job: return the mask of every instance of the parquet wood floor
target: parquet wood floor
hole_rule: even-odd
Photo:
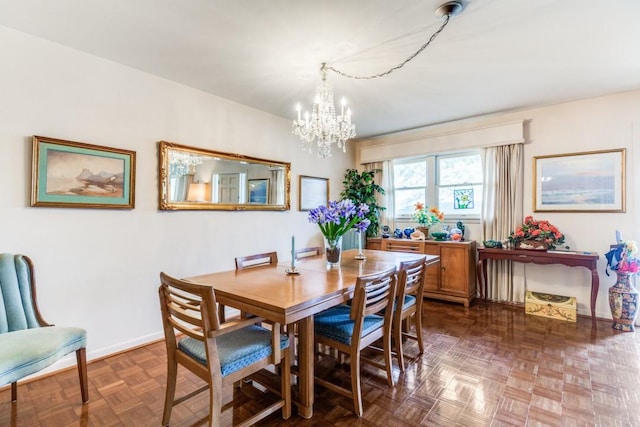
[[[383,373],[365,365],[363,378],[364,416],[360,419],[354,416],[348,399],[317,386],[314,418],[306,420],[296,415],[284,422],[278,412],[259,425],[268,426],[633,426],[640,426],[640,333],[619,333],[610,328],[610,321],[598,320],[597,329],[592,329],[590,318],[581,317],[574,323],[524,315],[524,308],[478,302],[466,310],[460,305],[425,300],[424,334],[426,351],[422,357],[416,357],[416,346],[410,342],[407,352],[408,367],[404,375],[395,369],[396,388],[387,388]],[[82,406],[76,371],[70,370],[20,385],[18,404],[12,404],[7,386],[0,393],[0,426],[54,427],[63,426],[159,426],[162,412],[166,366],[163,342],[153,344],[91,363],[88,367],[90,403]],[[270,396],[254,387],[245,385],[240,389],[230,390],[226,400],[234,393],[237,400],[225,410],[226,422],[245,418]],[[189,425],[207,413],[207,399],[204,395],[173,409],[172,426]],[[317,371],[333,376],[336,381],[349,382],[348,367],[323,362]],[[194,390],[200,380],[180,369],[178,391]]]

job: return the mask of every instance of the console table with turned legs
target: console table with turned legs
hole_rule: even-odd
[[[513,249],[505,249],[489,248],[479,247],[478,252],[477,277],[481,298],[486,300],[488,287],[486,265],[487,267],[487,260],[508,260],[522,263],[547,264],[559,264],[571,267],[584,267],[591,271],[591,299],[590,303],[592,322],[595,326],[595,309],[599,286],[599,278],[597,270],[597,262],[599,258],[598,254],[594,252],[576,252],[544,251]]]

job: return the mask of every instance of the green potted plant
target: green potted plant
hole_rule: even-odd
[[[377,194],[385,195],[385,190],[375,183],[374,177],[376,170],[359,172],[355,169],[347,169],[343,183],[344,189],[340,195],[342,199],[351,199],[357,205],[361,203],[365,204],[369,206],[369,211],[365,217],[371,222],[366,232],[367,237],[373,237],[378,235],[379,229],[379,217],[381,212],[387,208],[378,205],[376,198]]]

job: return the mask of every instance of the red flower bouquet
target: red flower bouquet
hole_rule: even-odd
[[[531,215],[524,218],[524,223],[509,235],[508,240],[515,246],[524,241],[533,241],[542,242],[547,245],[547,249],[555,249],[557,245],[564,243],[565,237],[557,228],[546,220],[535,220]]]

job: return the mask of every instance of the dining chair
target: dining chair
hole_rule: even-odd
[[[268,252],[264,253],[238,257],[235,258],[236,271],[245,270],[245,269],[270,266],[276,266],[278,262],[277,252]],[[222,322],[226,322],[226,309],[224,305],[220,304],[218,306],[218,315]],[[244,318],[251,316],[250,314],[243,312],[239,314]]]
[[[396,355],[400,371],[405,371],[403,347],[403,338],[409,338],[417,341],[420,355],[424,353],[424,348],[422,334],[422,317],[423,295],[425,283],[425,266],[426,256],[418,260],[401,262],[398,275],[397,296],[394,306],[393,321],[393,344],[395,348],[394,354]],[[415,334],[410,332],[411,327],[410,322],[412,317],[414,320]]]
[[[268,266],[274,266],[278,264],[278,259],[277,252],[269,252],[265,253],[239,257],[235,257],[236,270],[241,270],[249,268]]]
[[[361,361],[377,367],[386,372],[388,387],[394,387],[392,372],[391,337],[393,300],[396,292],[396,268],[392,267],[380,273],[361,276],[357,278],[353,298],[350,306],[345,304],[330,308],[314,316],[315,345],[321,344],[337,350],[350,356],[351,389],[343,387],[316,376],[315,381],[326,388],[348,397],[352,398],[356,415],[363,416],[363,411],[360,370]],[[362,357],[361,351],[379,339],[383,340],[384,358],[384,364]]]
[[[318,256],[322,254],[323,252],[323,247],[319,247],[315,246],[317,247],[311,247],[296,249],[295,252],[295,259],[298,260],[310,257]]]
[[[271,365],[280,367],[280,399],[238,425],[249,426],[282,408],[282,419],[289,419],[291,412],[290,336],[281,335],[279,325],[275,324],[271,331],[256,324],[256,318],[231,320],[221,324],[216,314],[216,301],[214,288],[177,279],[161,273],[159,294],[168,363],[166,391],[162,425],[169,425],[172,408],[203,391],[209,390],[209,414],[198,422],[208,421],[209,426],[221,426],[222,390],[226,387],[232,387],[234,383],[251,376]],[[200,377],[206,383],[203,387],[175,399],[178,364]]]
[[[40,371],[68,354],[75,352],[79,378],[82,403],[88,402],[88,389],[86,355],[86,330],[76,327],[55,326],[46,322],[39,310],[36,295],[36,285],[33,261],[26,255],[2,253],[0,257],[0,386],[11,384],[11,402],[17,401],[17,380]]]

